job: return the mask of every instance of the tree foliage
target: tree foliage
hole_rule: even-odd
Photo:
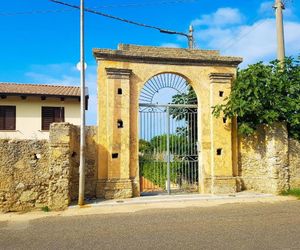
[[[275,122],[286,122],[290,136],[299,140],[300,138],[300,71],[299,56],[298,60],[291,58],[286,58],[284,64],[280,64],[277,60],[273,61],[266,65],[261,62],[251,65],[247,68],[239,71],[230,96],[225,100],[226,104],[213,107],[213,114],[217,117],[222,114],[227,118],[231,118],[237,115],[239,127],[239,132],[244,135],[252,134],[260,124],[270,125]]]

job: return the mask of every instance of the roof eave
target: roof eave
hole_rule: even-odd
[[[60,95],[50,94],[36,93],[38,94],[32,93],[18,93],[8,92],[10,93],[6,92],[0,92],[0,97],[1,95],[12,96],[42,96],[56,98],[80,98],[80,95]],[[89,97],[89,95],[86,95],[86,97]]]

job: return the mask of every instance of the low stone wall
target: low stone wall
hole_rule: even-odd
[[[90,198],[96,198],[97,173],[97,157],[98,157],[97,153],[98,151],[96,142],[97,138],[96,139],[97,131],[97,127],[93,126],[88,126],[85,131],[86,135],[86,143],[85,166],[85,198],[89,199]],[[79,183],[79,173],[80,139],[80,128],[75,126],[71,126],[72,137],[71,148],[72,154],[71,165],[72,163],[71,180],[71,199],[76,201],[78,197]]]
[[[290,187],[291,189],[298,188],[300,188],[300,142],[292,139],[290,139],[289,142],[289,169]]]
[[[49,141],[45,140],[0,140],[0,211],[22,211],[45,207],[55,210],[66,208],[72,200],[77,200],[78,194],[79,166],[79,150],[80,134],[79,127],[66,123],[51,124]],[[239,138],[239,171],[237,179],[238,190],[251,190],[270,193],[278,193],[289,188],[300,188],[300,142],[288,138],[286,127],[280,123],[273,126],[262,126],[255,135],[244,138]],[[97,178],[97,160],[98,152],[96,127],[86,127],[86,179],[85,198],[96,198]],[[125,186],[120,187],[120,191],[126,190]]]
[[[49,180],[48,161],[50,153],[48,141],[21,140],[0,140],[0,211],[19,211],[46,206],[48,203],[48,194]]]
[[[287,130],[285,124],[275,124],[272,126],[261,126],[253,136],[239,138],[239,172],[238,183],[241,190],[252,190],[260,192],[273,193],[279,193],[290,188],[300,188],[300,142],[288,138]]]
[[[22,211],[45,207],[55,210],[65,209],[71,201],[77,199],[78,193],[78,186],[79,146],[79,128],[67,123],[57,123],[51,125],[49,140],[0,140],[0,211],[6,212],[11,211]],[[86,130],[87,141],[86,156],[86,197],[95,197],[96,193],[97,165],[97,161],[96,128],[89,126]]]

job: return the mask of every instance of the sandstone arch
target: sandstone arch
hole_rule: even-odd
[[[100,49],[94,49],[94,55],[98,63],[98,98],[99,102],[98,113],[99,117],[98,132],[99,154],[98,167],[98,182],[97,193],[99,197],[114,198],[139,196],[138,149],[138,117],[139,93],[148,79],[161,73],[172,72],[183,76],[188,79],[198,98],[198,105],[201,111],[199,116],[200,150],[200,156],[202,176],[199,189],[203,193],[213,193],[234,192],[236,188],[237,163],[236,156],[236,121],[223,122],[223,118],[217,119],[211,115],[211,107],[223,101],[225,97],[229,95],[238,64],[242,62],[242,58],[220,56],[219,51],[196,50],[124,45],[119,45],[118,50]],[[117,120],[122,120],[123,128],[118,128]]]

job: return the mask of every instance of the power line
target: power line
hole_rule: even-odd
[[[94,6],[91,8],[107,8],[124,7],[139,7],[155,5],[162,5],[167,4],[165,5],[172,4],[188,3],[192,3],[198,1],[196,0],[167,0],[163,1],[154,1],[146,3],[136,3],[114,4],[108,5]]]
[[[268,19],[266,19],[261,22],[258,22],[260,18],[260,17],[257,16],[255,19],[254,23],[256,23],[251,29],[244,33],[240,34],[237,38],[231,39],[229,39],[219,47],[224,47],[226,48],[222,49],[224,52],[226,51],[233,46],[238,42],[240,41],[251,33],[259,27],[268,21],[270,20]],[[273,6],[273,4],[270,4],[270,10]]]
[[[257,23],[256,24],[252,29],[245,33],[240,35],[238,38],[227,40],[228,42],[224,43],[226,44],[230,44],[224,48],[223,51],[226,51],[233,46],[238,42],[247,36],[259,27],[271,19],[265,19],[264,21]],[[285,7],[293,3],[293,0],[284,0],[283,2],[282,0],[283,7]],[[273,4],[273,3],[269,5],[270,9],[275,6]],[[255,22],[256,22],[260,19],[258,18],[257,17]]]
[[[71,11],[74,11],[72,10],[65,10],[57,9],[55,10],[38,10],[30,11],[14,12],[0,12],[0,16],[8,16],[25,15],[40,14],[55,13]]]
[[[233,46],[238,42],[247,36],[263,24],[268,21],[269,21],[269,19],[265,19],[264,21],[257,23],[256,24],[256,25],[251,28],[253,29],[247,30],[249,31],[245,33],[240,35],[238,38],[230,40],[233,41],[229,44],[230,45],[226,47],[222,50],[225,51],[226,51]]]
[[[147,28],[153,29],[157,30],[162,33],[173,34],[185,36],[185,37],[190,38],[190,35],[182,32],[179,32],[165,29],[155,26],[145,24],[137,22],[122,18],[118,17],[108,14],[98,11],[92,10],[94,9],[85,8],[84,10],[87,12],[102,16],[119,21],[134,25]],[[49,1],[76,9],[79,9],[79,6],[74,5],[63,2],[56,0],[49,0]]]
[[[95,9],[110,8],[116,8],[137,7],[143,7],[147,6],[164,5],[173,4],[188,3],[192,3],[198,1],[196,0],[167,0],[163,1],[157,1],[146,3],[137,3],[117,4],[104,5],[96,6],[91,7]],[[28,11],[8,12],[0,12],[0,16],[8,16],[25,15],[42,14],[55,13],[59,13],[72,11],[74,10],[68,9],[63,10],[61,9],[56,9],[52,10],[36,10]]]

